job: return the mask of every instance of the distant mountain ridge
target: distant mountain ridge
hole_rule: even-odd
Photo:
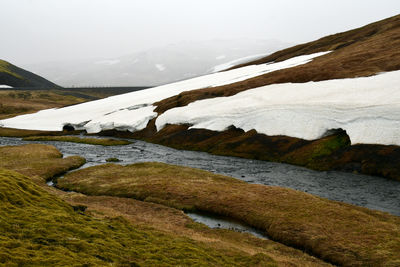
[[[55,88],[59,88],[59,86],[51,82],[40,76],[28,71],[14,65],[4,60],[0,60],[0,86],[3,85],[13,87],[32,87]]]
[[[153,48],[128,55],[115,58],[104,58],[81,60],[73,62],[55,62],[32,64],[24,66],[37,73],[48,78],[65,87],[78,86],[152,86],[159,85],[203,75],[212,72],[215,66],[245,57],[256,55],[266,55],[283,48],[290,46],[290,44],[274,40],[219,40],[195,42],[186,42]],[[255,58],[249,58],[250,61]]]

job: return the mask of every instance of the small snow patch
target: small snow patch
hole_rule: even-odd
[[[164,65],[160,64],[155,64],[155,67],[160,71],[164,71],[166,68]]]
[[[95,64],[102,65],[114,65],[119,63],[121,61],[117,59],[110,59],[108,60],[103,60],[95,62]]]
[[[212,68],[211,73],[217,72],[228,69],[237,65],[249,62],[266,56],[269,54],[255,54],[257,55],[252,55],[244,57],[227,62],[216,66]]]

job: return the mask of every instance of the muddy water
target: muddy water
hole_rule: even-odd
[[[108,147],[61,142],[39,142],[56,146],[65,156],[78,155],[85,157],[88,161],[83,167],[91,166],[104,163],[107,158],[115,157],[121,160],[120,164],[129,164],[137,162],[156,161],[172,164],[198,168],[234,177],[252,183],[286,187],[306,192],[326,198],[378,210],[389,212],[400,217],[400,182],[378,177],[331,171],[327,172],[319,172],[300,167],[285,164],[229,157],[211,155],[203,152],[183,151],[141,141],[137,141],[133,144],[124,146],[116,146]],[[21,139],[0,137],[0,146],[9,145],[17,145],[36,142],[21,141]]]

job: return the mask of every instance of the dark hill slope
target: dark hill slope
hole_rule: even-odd
[[[279,51],[262,59],[241,65],[235,67],[240,67],[248,65],[282,61],[296,56],[324,51],[333,51],[330,53],[314,59],[312,62],[292,68],[280,70],[256,77],[240,82],[223,86],[196,90],[184,92],[176,96],[171,97],[159,102],[157,111],[161,113],[171,108],[179,106],[184,106],[194,101],[202,99],[220,96],[229,96],[245,90],[270,84],[291,82],[296,83],[302,83],[312,81],[317,81],[342,78],[349,78],[373,75],[380,72],[391,71],[400,69],[400,15],[398,15],[387,19],[367,25],[363,27],[342,33],[328,36],[315,41],[299,45]]]
[[[384,36],[390,39],[398,40],[398,38],[390,38],[390,34],[392,34],[392,30],[399,30],[400,24],[400,14],[380,21],[369,24],[363,27],[344,32],[331,35],[318,39],[318,40],[295,46],[276,52],[266,57],[233,67],[236,68],[249,65],[267,63],[272,61],[277,62],[285,60],[289,58],[301,55],[331,50],[339,50],[354,44],[360,44],[367,40],[373,39],[378,36]],[[389,43],[385,44],[386,48],[390,49]]]
[[[0,59],[0,85],[8,85],[14,87],[31,87],[52,88],[59,88],[59,86],[35,74],[13,65],[6,61]]]

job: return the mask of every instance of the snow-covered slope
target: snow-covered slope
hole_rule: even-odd
[[[322,52],[313,54],[295,57],[282,62],[267,64],[254,65],[236,69],[229,71],[216,73],[175,83],[130,93],[59,109],[44,110],[34,114],[24,115],[9,119],[0,121],[0,126],[23,129],[50,130],[62,130],[64,125],[71,125],[78,129],[85,129],[91,133],[98,132],[102,130],[113,129],[136,131],[144,128],[149,120],[157,116],[157,113],[153,111],[155,107],[152,104],[163,99],[173,96],[182,92],[201,88],[217,86],[245,80],[253,77],[280,69],[288,68],[303,64],[310,62],[314,58],[325,54],[329,52]]]
[[[311,140],[319,138],[332,129],[345,129],[353,144],[357,143],[395,145],[400,145],[400,71],[394,71],[374,76],[349,79],[341,79],[297,84],[291,83],[270,85],[245,91],[230,97],[221,97],[197,101],[186,106],[172,109],[167,111],[158,117],[156,124],[158,131],[167,124],[191,124],[193,128],[201,128],[218,131],[222,131],[232,125],[247,131],[253,129],[260,133],[264,133],[268,135],[282,135]]]
[[[317,82],[273,84],[245,91],[230,97],[221,97],[197,101],[186,106],[170,109],[157,118],[156,125],[159,130],[167,124],[191,124],[193,128],[202,128],[211,130],[222,131],[232,125],[245,130],[255,129],[257,132],[269,135],[283,135],[308,139],[316,139],[324,136],[327,131],[340,128],[346,130],[353,144],[358,143],[400,145],[400,70],[367,77],[330,80]],[[277,63],[254,65],[208,75],[162,86],[59,109],[46,110],[1,121],[0,125],[13,128],[45,130],[61,130],[64,125],[71,125],[78,129],[84,129],[91,133],[111,129],[135,131],[145,128],[149,120],[158,116],[152,104],[185,91],[234,83],[277,70],[288,68],[308,63],[314,58],[330,52],[320,52],[315,54],[299,56]]]

